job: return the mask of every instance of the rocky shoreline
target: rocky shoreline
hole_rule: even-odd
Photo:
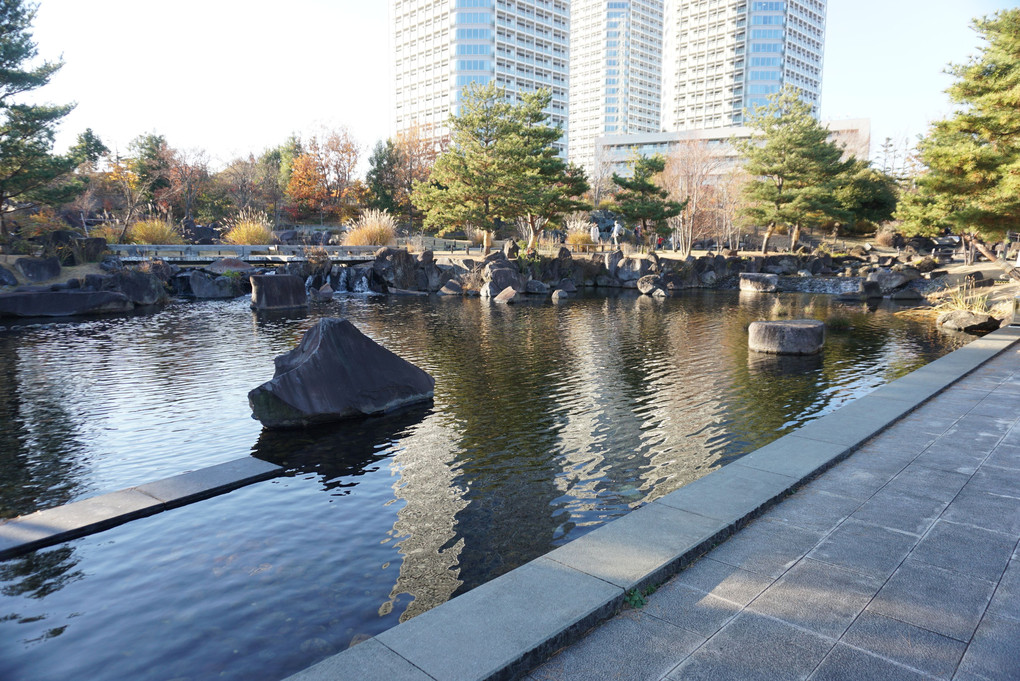
[[[54,284],[19,285],[13,273],[0,265],[0,317],[60,317],[124,312],[165,303],[172,295],[200,300],[233,298],[251,293],[252,275],[285,274],[300,277],[311,301],[322,300],[342,292],[383,295],[479,296],[508,304],[523,297],[543,297],[562,302],[583,289],[632,289],[649,296],[668,297],[687,289],[705,288],[831,294],[851,301],[884,296],[905,301],[920,301],[925,290],[938,286],[938,263],[930,258],[883,256],[864,253],[835,257],[822,251],[767,256],[709,255],[678,260],[665,254],[627,255],[621,250],[579,257],[562,247],[554,257],[519,252],[515,244],[508,242],[505,249],[476,260],[469,257],[437,257],[429,250],[416,255],[402,249],[380,248],[372,262],[353,265],[335,265],[327,261],[296,261],[275,268],[253,267],[240,260],[227,259],[202,267],[184,269],[156,259],[131,270],[114,257],[108,255],[99,266],[101,271]],[[56,258],[19,258],[14,265],[29,282],[51,280],[60,276],[61,266]],[[751,284],[764,277],[773,283],[767,285]]]

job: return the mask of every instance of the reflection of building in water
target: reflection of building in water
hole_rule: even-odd
[[[463,498],[464,491],[456,487],[450,464],[456,453],[449,445],[458,439],[458,434],[445,426],[440,418],[427,418],[399,442],[400,450],[390,464],[392,475],[398,476],[393,485],[395,498],[406,504],[397,514],[398,518],[389,534],[398,540],[396,546],[403,557],[397,579],[386,602],[379,608],[380,615],[388,614],[401,594],[409,594],[413,599],[399,620],[405,621],[449,600],[462,582],[459,578],[459,556],[464,547],[464,538],[446,546],[456,535],[456,515],[466,507],[468,502]]]

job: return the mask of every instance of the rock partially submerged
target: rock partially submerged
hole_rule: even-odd
[[[270,428],[299,427],[388,412],[409,405],[427,401],[433,397],[434,379],[427,373],[368,338],[346,319],[329,318],[321,320],[307,332],[296,349],[275,358],[276,371],[273,379],[249,392],[248,397],[254,418]]]
[[[749,349],[756,352],[789,355],[809,355],[819,353],[824,345],[825,333],[824,323],[818,320],[802,319],[804,320],[760,321],[751,323],[749,327]]]
[[[306,307],[308,303],[304,281],[299,277],[292,275],[251,275],[250,280],[252,288],[251,309],[258,311],[287,310]]]
[[[948,330],[961,331],[969,333],[981,333],[993,331],[1000,327],[1001,322],[990,315],[963,310],[945,311],[937,317],[937,326]]]

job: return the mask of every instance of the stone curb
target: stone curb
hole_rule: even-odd
[[[134,520],[214,496],[260,481],[279,476],[284,468],[250,457],[228,462],[149,483],[18,517],[0,524],[0,560],[12,558],[34,550],[91,534]]]
[[[867,440],[1020,340],[1020,327],[1006,327],[977,340],[681,488],[489,582],[290,677],[287,681],[321,681],[337,679],[384,679],[396,681],[469,681],[517,678],[599,622],[619,611],[628,590],[661,583],[804,483],[854,452]]]

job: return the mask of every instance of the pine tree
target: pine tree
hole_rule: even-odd
[[[950,71],[957,79],[947,92],[960,108],[952,117],[935,123],[918,147],[921,160],[926,168],[916,179],[917,190],[905,196],[897,215],[903,221],[905,232],[931,235],[950,228],[964,235],[991,261],[996,259],[982,240],[999,240],[1008,231],[1020,231],[1020,9],[1008,9],[974,22],[974,27],[986,41],[979,55],[965,64],[951,66]],[[1011,276],[1020,280],[1020,273],[1011,272]]]
[[[666,220],[681,214],[687,201],[679,202],[668,199],[668,192],[656,183],[656,177],[665,170],[666,160],[660,153],[649,157],[637,157],[631,161],[632,175],[628,178],[622,177],[614,173],[611,180],[621,189],[614,198],[615,209],[629,220],[640,223],[642,234],[649,239],[650,246],[654,250],[658,235],[666,236],[671,232]]]
[[[786,225],[790,230],[790,251],[795,249],[804,226],[830,220],[845,221],[848,216],[834,194],[853,165],[853,160],[842,161],[843,149],[828,140],[829,133],[811,114],[810,106],[802,100],[795,88],[789,87],[770,97],[766,105],[756,108],[748,124],[756,133],[751,139],[738,142],[737,147],[745,159],[745,169],[752,179],[744,187],[744,197],[747,203],[741,213],[757,224],[766,226],[761,253],[767,253],[769,241],[779,225]]]
[[[582,176],[568,168],[556,155],[554,144],[562,132],[545,124],[550,96],[545,90],[519,95],[518,103],[511,103],[503,90],[491,83],[486,85],[471,84],[461,92],[461,112],[450,119],[451,147],[437,159],[428,181],[417,183],[411,199],[425,213],[424,226],[444,234],[459,228],[470,226],[483,232],[485,252],[490,249],[493,237],[503,225],[520,218],[553,216],[578,204],[573,198],[587,189]]]
[[[399,162],[397,151],[392,138],[385,141],[378,141],[369,159],[369,169],[366,175],[366,183],[370,192],[368,207],[386,211],[395,215],[398,211],[396,197],[396,167]]]
[[[46,61],[35,66],[31,65],[38,53],[30,31],[37,7],[20,0],[0,0],[0,116],[0,239],[8,236],[7,214],[18,210],[33,207],[39,203],[59,202],[70,198],[68,185],[60,186],[54,181],[71,172],[78,164],[73,156],[60,156],[52,154],[55,126],[72,110],[73,106],[33,105],[15,102],[19,96],[46,85],[63,63]]]

